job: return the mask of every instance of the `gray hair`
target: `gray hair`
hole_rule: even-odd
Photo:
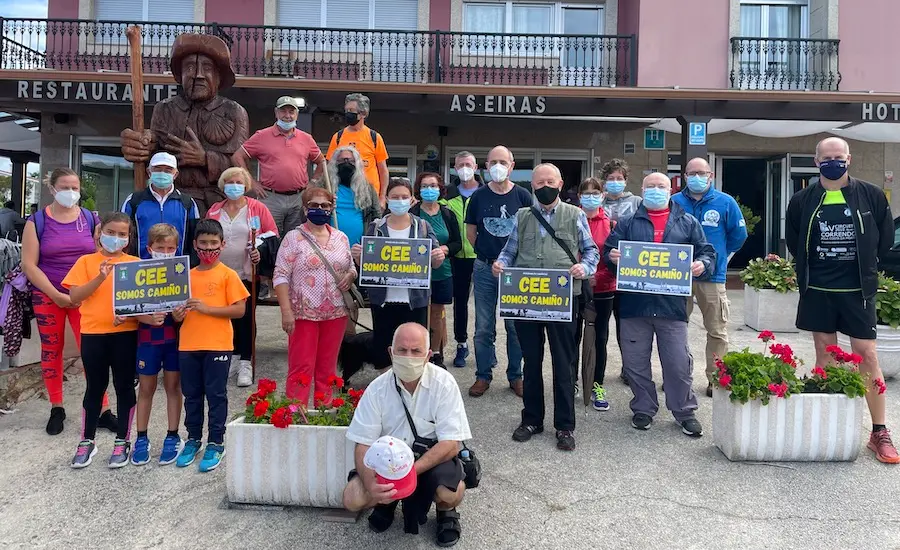
[[[466,150],[464,150],[457,153],[454,158],[454,163],[458,163],[460,159],[472,157],[471,158],[476,161],[477,166],[477,159],[474,154]]]
[[[350,93],[345,98],[345,105],[350,102],[356,102],[357,104],[359,113],[365,116],[369,115],[370,107],[370,102],[369,97],[365,95],[360,93]]]
[[[552,169],[558,180],[562,180],[561,170],[555,165],[551,163],[541,163],[534,167],[532,172],[533,174],[539,169],[544,168],[548,168]]]
[[[397,327],[392,337],[391,349],[393,350],[396,346],[396,339],[398,334],[400,330],[410,325],[416,328],[420,328],[424,338],[425,349],[430,351],[430,331],[423,326],[417,323],[413,322],[404,323]]]
[[[336,194],[337,186],[339,185],[338,166],[337,160],[342,153],[349,151],[353,157],[353,163],[356,169],[351,181],[350,187],[354,194],[354,202],[357,208],[364,211],[374,206],[373,195],[371,191],[373,189],[366,178],[364,164],[358,151],[355,147],[349,146],[343,146],[336,149],[331,156],[331,160],[327,163],[327,167],[329,178],[336,189],[330,190]]]

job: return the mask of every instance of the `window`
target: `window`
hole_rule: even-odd
[[[806,38],[808,34],[808,6],[806,0],[790,0],[762,2],[751,0],[743,0],[741,4],[740,20],[741,24],[741,36],[746,37],[777,38]]]
[[[278,25],[290,27],[369,30],[383,29],[405,31],[416,31],[418,24],[418,0],[277,0],[276,19]]]
[[[801,40],[809,37],[808,5],[806,0],[742,0],[740,15],[740,34],[742,38],[739,61],[741,74],[748,75],[761,89],[777,89],[802,87],[799,83],[802,79],[796,76],[806,74],[810,49]]]
[[[98,21],[145,21],[149,22],[158,21],[181,23],[189,23],[194,22],[194,2],[189,0],[95,0],[95,16]]]
[[[142,48],[144,57],[155,56],[163,57],[169,54],[169,49],[177,36],[186,32],[200,32],[196,25],[191,25],[194,21],[194,2],[186,0],[94,0],[95,19],[100,23],[93,36],[87,38],[95,43],[111,47],[106,53],[128,55],[121,48],[127,48],[126,30],[130,22],[146,22],[142,27]],[[167,23],[160,24],[153,21],[163,21]]]
[[[463,32],[479,33],[532,34],[553,34],[557,32],[559,4],[549,3],[487,2],[470,2],[465,4]]]

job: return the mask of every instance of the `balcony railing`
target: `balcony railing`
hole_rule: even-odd
[[[230,45],[234,71],[241,75],[353,81],[418,82],[590,87],[595,86],[633,86],[635,77],[636,41],[635,36],[482,34],[439,31],[356,30],[236,25],[46,19],[0,19],[4,41],[0,41],[0,69],[90,71],[130,71],[126,33],[131,24],[141,24],[143,65],[144,72],[160,74],[168,71],[171,46],[178,35],[187,32],[216,34]]]
[[[731,38],[732,66],[730,77],[732,88],[758,90],[808,90],[837,91],[841,79],[838,63],[839,40],[742,37]]]

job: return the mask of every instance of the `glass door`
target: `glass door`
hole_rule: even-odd
[[[789,169],[789,161],[787,156],[771,158],[767,160],[766,179],[767,209],[766,209],[767,251],[775,253],[783,257],[788,256],[784,237],[786,205],[791,196],[788,187],[793,184],[788,177]]]
[[[127,197],[134,189],[134,172],[133,165],[122,157],[120,138],[86,138],[77,140],[74,150],[73,164],[81,179],[81,205],[90,210],[100,212],[118,211]]]
[[[561,86],[601,86],[603,74],[613,66],[612,61],[619,52],[615,49],[604,48],[601,29],[603,18],[603,8],[583,6],[562,6],[562,35],[585,35],[583,36],[562,36],[562,73],[559,79]]]

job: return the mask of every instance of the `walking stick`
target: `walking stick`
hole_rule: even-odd
[[[338,220],[336,203],[337,197],[337,189],[332,187],[332,186],[328,172],[327,163],[323,172],[323,176],[325,180],[326,188],[335,198],[335,203],[333,213],[334,228],[339,230],[338,224]]]
[[[257,264],[251,262],[251,294],[250,298],[251,302],[251,369],[253,382],[256,382],[256,329],[255,314],[257,302],[257,287],[256,280]],[[257,227],[251,227],[251,250],[256,250],[256,243]]]
[[[136,25],[128,28],[126,32],[130,48],[130,62],[132,97],[132,127],[134,131],[143,134],[144,130],[144,110],[143,79],[141,41],[141,27]],[[136,191],[144,189],[146,185],[147,171],[145,162],[135,162],[133,166],[134,172],[134,187]]]

